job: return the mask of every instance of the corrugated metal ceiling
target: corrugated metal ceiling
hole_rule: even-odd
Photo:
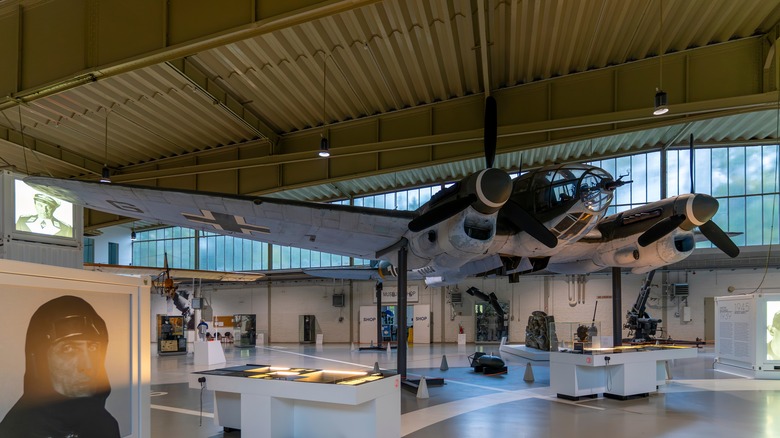
[[[671,125],[624,134],[610,136],[497,155],[495,167],[516,171],[522,163],[523,170],[555,163],[576,162],[635,153],[642,150],[657,150],[663,147],[688,147],[689,135],[693,134],[696,145],[739,145],[741,140],[750,140],[750,144],[776,143],[780,113],[776,109],[729,116],[717,119]],[[412,187],[437,182],[457,180],[484,168],[484,158],[464,161],[341,181],[333,183],[282,191],[268,195],[274,197],[302,200],[316,200],[321,201],[361,196],[373,193],[390,191],[399,187]]]
[[[478,7],[482,1],[460,0],[388,0],[198,53],[187,60],[278,135],[447,100],[484,92]],[[666,53],[767,33],[780,17],[780,0],[591,0],[485,0],[491,90],[617,65]],[[48,148],[121,170],[167,158],[264,139],[263,134],[167,62],[90,83],[4,111],[0,123],[18,132],[20,116],[24,134],[38,141],[34,149]],[[700,143],[727,143],[742,140],[756,141],[777,138],[775,112],[764,111],[560,144],[523,151],[524,167],[625,153],[659,146],[692,132]],[[482,158],[285,191],[275,196],[322,200],[459,178],[482,167]],[[59,176],[95,174],[94,166],[74,166],[28,151],[10,142],[0,140],[0,154],[5,164],[32,173],[49,173]],[[496,165],[509,169],[518,167],[520,152],[500,155]]]

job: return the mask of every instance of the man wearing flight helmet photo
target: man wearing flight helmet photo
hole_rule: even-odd
[[[77,438],[120,437],[118,422],[105,408],[105,402],[111,390],[105,367],[105,360],[108,338],[105,322],[85,300],[74,296],[62,296],[49,301],[40,306],[31,317],[25,343],[25,360],[24,393],[0,423],[0,436],[17,437]]]

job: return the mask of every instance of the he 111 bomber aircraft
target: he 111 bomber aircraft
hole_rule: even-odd
[[[698,227],[702,234],[730,257],[737,257],[739,250],[726,234],[711,220],[718,208],[718,201],[709,195],[692,193],[665,199],[605,217],[615,189],[627,183],[620,178],[616,180],[601,168],[580,164],[555,165],[528,172],[513,180],[505,171],[492,167],[496,149],[496,108],[494,98],[487,97],[485,113],[485,147],[486,169],[474,173],[436,194],[415,212],[257,197],[175,190],[34,176],[25,178],[26,183],[48,194],[88,208],[115,214],[271,243],[378,261],[378,275],[392,274],[399,246],[408,245],[408,279],[423,279],[428,286],[453,285],[469,276],[490,274],[509,275],[512,282],[520,274],[545,269],[553,273],[584,274],[610,267],[623,267],[639,274],[682,260],[693,252],[695,244],[694,228]]]

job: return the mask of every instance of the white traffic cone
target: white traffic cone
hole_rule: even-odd
[[[421,399],[425,399],[429,398],[429,392],[428,394],[427,384],[424,376],[422,376],[420,380],[416,397]]]
[[[443,355],[440,367],[441,372],[442,371],[446,371],[449,369],[446,357],[446,355]]]
[[[378,362],[375,362],[374,369],[373,367],[372,373],[374,374],[379,373],[381,372],[379,367]]]
[[[391,353],[391,346],[390,342],[387,343],[387,347],[386,349],[387,353]]]
[[[530,383],[534,382],[534,377],[532,367],[530,363],[531,362],[527,363],[527,364],[523,380]]]

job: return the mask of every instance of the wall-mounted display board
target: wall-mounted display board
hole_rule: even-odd
[[[150,333],[150,289],[141,279],[96,272],[0,259],[0,299],[4,304],[0,309],[0,331],[15,335],[3,338],[3,353],[0,357],[0,436],[109,436],[141,438],[150,436]]]

